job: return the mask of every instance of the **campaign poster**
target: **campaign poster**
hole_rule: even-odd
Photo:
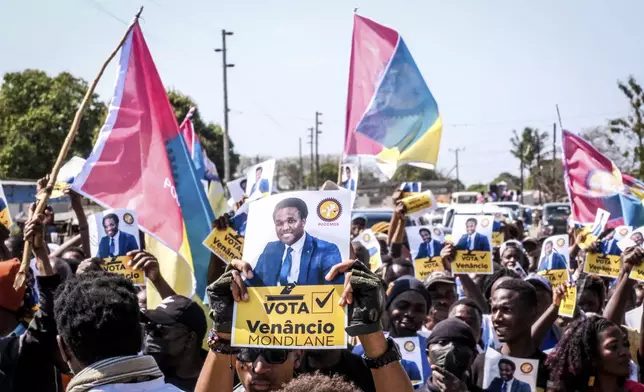
[[[225,262],[229,263],[236,259],[241,260],[245,238],[232,228],[229,226],[224,229],[215,228],[208,236],[203,243],[208,249]]]
[[[242,177],[229,182],[226,185],[229,191],[231,198],[233,202],[233,205],[241,200],[246,194],[247,177]]]
[[[627,234],[618,244],[619,248],[624,252],[627,248],[638,245],[636,246],[644,247],[644,225]]]
[[[573,318],[576,309],[577,295],[577,286],[566,286],[566,294],[560,303],[558,315],[569,318]]]
[[[400,186],[399,185],[399,190],[403,192],[404,193],[417,193],[422,191],[422,183],[420,182],[402,182]]]
[[[629,234],[633,231],[633,227],[624,225],[623,226],[619,226],[615,228],[614,232],[613,239],[618,242],[628,237]]]
[[[538,275],[542,276],[548,280],[553,288],[558,286],[565,285],[566,283],[571,281],[570,272],[567,270],[560,269],[558,270],[542,270],[537,272]]]
[[[610,255],[599,253],[588,252],[586,256],[586,263],[585,261],[583,272],[600,276],[614,278],[618,278],[621,267],[621,255]]]
[[[438,271],[443,271],[444,267],[440,255],[442,248],[444,233],[440,228],[429,225],[424,226],[410,226],[405,229],[410,248],[412,258],[414,265],[416,279],[423,280],[433,272]]]
[[[242,258],[253,266],[253,278],[246,281],[250,301],[235,303],[232,337],[232,345],[245,347],[298,348],[346,348],[347,340],[344,330],[347,321],[345,309],[337,305],[344,286],[344,275],[339,275],[332,281],[326,281],[325,277],[334,265],[349,259],[350,244],[351,198],[350,193],[343,190],[331,191],[305,191],[276,194],[250,203]]]
[[[421,351],[421,347],[418,336],[414,336],[412,337],[406,337],[392,338],[398,347],[403,361],[406,361],[408,365],[406,368],[409,372],[408,376],[410,377],[413,387],[422,384],[425,378],[423,375],[423,364],[421,355],[425,355]]]
[[[548,237],[543,243],[538,266],[537,271],[564,270],[569,270],[569,242],[567,234]]]
[[[128,252],[140,249],[139,234],[139,227],[135,212],[131,210],[123,209],[109,209],[89,216],[88,219],[91,253],[92,257],[98,257],[102,259],[110,259],[117,257],[126,256]]]
[[[610,216],[609,212],[598,207],[596,214],[594,222],[591,226],[584,227],[583,231],[588,232],[584,241],[579,243],[579,247],[582,249],[586,249],[592,245],[597,240],[604,230]]]
[[[73,157],[62,166],[56,179],[50,198],[54,199],[64,196],[64,191],[67,186],[72,184],[75,178],[81,171],[85,163],[85,159],[78,157]]]
[[[345,164],[347,163],[341,165],[341,186],[351,192],[351,205],[353,205],[355,201],[356,195],[359,176],[359,170],[358,165],[354,164]]]
[[[246,194],[250,200],[255,200],[266,197],[271,195],[273,186],[273,181],[276,161],[275,159],[271,159],[250,167],[247,172],[246,177]]]
[[[470,273],[479,274],[493,274],[491,241],[494,217],[491,215],[456,215],[454,218],[452,237],[455,243],[456,249],[456,256],[452,264],[452,274]]]
[[[105,261],[99,266],[105,271],[118,274],[123,276],[137,286],[141,286],[145,285],[145,275],[143,270],[134,270],[129,264],[131,258],[126,256],[121,256],[117,257],[109,258],[103,260]]]
[[[12,224],[12,220],[10,211],[6,196],[5,197],[1,182],[0,185],[0,225],[5,226],[3,227],[9,228]]]
[[[484,370],[483,389],[487,392],[536,392],[537,375],[539,366],[539,360],[512,357],[503,355],[499,352],[489,347],[485,353]]]
[[[437,205],[437,203],[432,192],[430,191],[424,191],[426,192],[415,193],[400,200],[400,201],[405,207],[405,213],[409,216],[415,217],[416,216],[420,216],[435,209]]]
[[[372,271],[376,271],[382,264],[380,249],[380,244],[371,229],[367,229],[360,233],[353,241],[359,243],[368,251],[369,255],[369,266]]]

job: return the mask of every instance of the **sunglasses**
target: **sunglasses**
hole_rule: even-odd
[[[242,348],[237,356],[238,361],[246,362],[255,363],[261,354],[266,363],[274,365],[283,364],[287,360],[289,351],[285,350],[277,349],[264,349]]]

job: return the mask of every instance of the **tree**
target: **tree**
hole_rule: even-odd
[[[518,189],[518,188],[520,184],[520,178],[510,173],[506,172],[501,172],[492,182],[493,184],[497,184],[503,181],[507,183],[508,190],[509,189]]]
[[[3,78],[3,83],[0,89],[0,177],[26,178],[33,179],[39,178],[49,173],[65,140],[78,108],[88,88],[87,82],[66,72],[50,77],[44,71],[28,69],[21,72],[6,73]],[[81,120],[77,136],[69,153],[69,157],[76,155],[86,158],[92,150],[93,142],[105,118],[107,111],[106,105],[98,100],[98,95],[94,94]]]
[[[192,119],[194,128],[208,157],[214,162],[220,175],[223,176],[224,165],[223,158],[223,131],[220,125],[210,122],[206,123],[201,119],[198,109],[193,115]],[[173,108],[177,123],[181,124],[185,117],[191,107],[197,107],[196,103],[188,96],[177,90],[168,90],[168,97]],[[234,148],[234,143],[230,141],[229,146],[230,172],[235,173],[240,159],[239,154],[235,153]]]
[[[320,163],[319,173],[318,174],[317,183],[314,183],[311,173],[307,176],[306,181],[312,188],[317,189],[328,180],[337,183],[338,177],[338,160],[327,160]]]
[[[618,80],[618,87],[627,98],[629,102],[631,113],[623,118],[614,119],[610,121],[610,129],[613,135],[622,135],[628,140],[633,147],[634,160],[638,169],[636,174],[640,179],[644,179],[644,124],[643,120],[644,92],[633,76],[630,76],[626,84]],[[615,143],[613,138],[608,138],[608,145],[612,147]],[[627,149],[622,155],[627,159],[630,153]]]
[[[547,144],[548,136],[548,132],[542,132],[535,128],[525,127],[520,136],[514,129],[513,136],[510,141],[513,147],[510,152],[520,161],[523,156],[524,168],[530,168],[535,165],[538,157],[540,158]]]
[[[558,201],[566,196],[566,192],[563,173],[563,165],[560,159],[549,159],[541,162],[541,167],[535,166],[531,169],[531,171],[526,183],[528,188],[539,189],[545,196],[545,202],[551,202]]]
[[[407,181],[411,182],[416,181],[424,181],[439,180],[443,179],[436,170],[431,170],[425,169],[410,165],[405,165],[398,168],[395,174],[392,179],[393,181],[402,182]]]
[[[580,136],[590,143],[602,154],[608,158],[624,173],[632,173],[636,167],[635,156],[630,150],[633,141],[628,139],[624,134],[614,134],[610,132],[610,128],[605,126],[600,126],[583,130]]]
[[[477,184],[473,184],[468,187],[467,187],[466,191],[473,192],[487,192],[488,188],[488,185],[486,184],[479,183]]]

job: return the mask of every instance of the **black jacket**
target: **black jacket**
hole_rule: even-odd
[[[5,392],[32,391],[55,392],[62,391],[57,372],[54,366],[54,357],[58,350],[56,339],[57,333],[53,310],[54,294],[61,280],[57,274],[50,276],[41,276],[36,278],[40,289],[39,308],[25,333],[20,336],[0,337],[0,391]]]

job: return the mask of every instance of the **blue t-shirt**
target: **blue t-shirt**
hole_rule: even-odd
[[[540,350],[543,351],[549,350],[553,348],[557,345],[558,341],[557,337],[554,332],[554,326],[551,326],[551,327],[548,331],[540,347]]]

